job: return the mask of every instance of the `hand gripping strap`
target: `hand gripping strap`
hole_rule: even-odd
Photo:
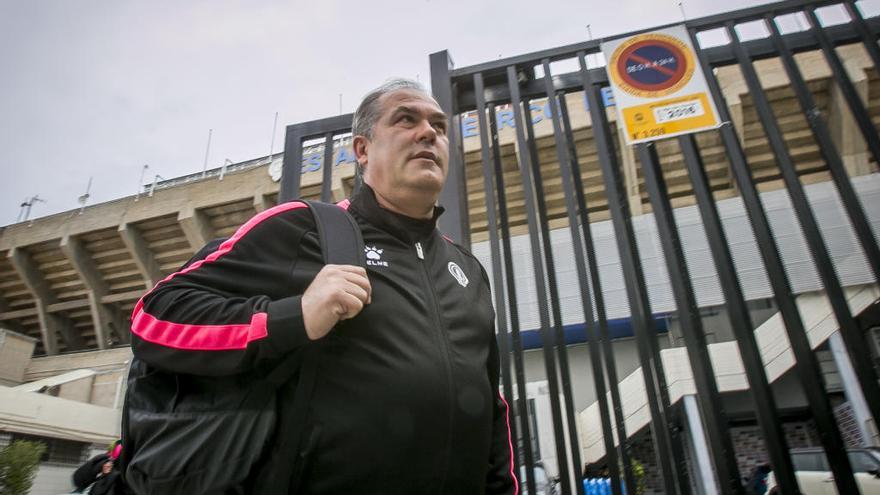
[[[266,380],[275,389],[279,388],[285,383],[299,370],[300,374],[294,398],[294,407],[285,424],[289,425],[289,430],[281,432],[273,454],[291,460],[291,465],[296,464],[308,417],[308,401],[310,400],[316,379],[317,367],[317,355],[305,348],[287,357],[269,375]],[[305,201],[314,217],[325,264],[344,264],[366,267],[364,245],[360,229],[355,220],[341,206],[312,201]],[[275,494],[288,493],[291,486],[297,486],[300,480],[290,478],[291,473],[282,471],[275,471],[267,473],[257,480],[255,488],[258,493]]]
[[[323,259],[325,264],[344,264],[365,267],[366,263],[363,240],[360,229],[355,220],[342,208],[336,205],[314,201],[301,201],[307,204],[314,217]],[[305,352],[303,357],[297,352],[286,358],[268,375],[266,380],[276,388],[284,384],[302,366],[303,376],[306,388],[311,389],[314,371],[310,352]]]

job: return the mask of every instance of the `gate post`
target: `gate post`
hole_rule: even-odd
[[[445,212],[438,222],[441,231],[456,242],[470,249],[470,233],[467,202],[466,176],[463,157],[460,121],[458,116],[452,88],[451,77],[453,62],[447,50],[430,54],[431,82],[431,91],[442,109],[449,117],[448,137],[449,141],[449,158],[447,179],[440,196],[440,204],[445,208]]]

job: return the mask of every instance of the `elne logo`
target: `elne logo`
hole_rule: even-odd
[[[383,249],[379,249],[374,246],[365,246],[366,264],[369,266],[382,266],[387,267],[389,263],[381,260],[381,255],[384,251]]]

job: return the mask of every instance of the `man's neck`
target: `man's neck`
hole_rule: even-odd
[[[424,195],[420,194],[419,195],[413,194],[415,201],[410,201],[405,197],[390,198],[374,188],[373,188],[378,205],[385,209],[411,218],[428,220],[433,218],[435,201],[428,203],[424,202]]]

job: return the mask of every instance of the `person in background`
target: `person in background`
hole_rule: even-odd
[[[751,495],[762,495],[767,492],[768,476],[772,470],[769,464],[759,464],[753,471],[746,485],[746,492]]]
[[[122,449],[121,441],[117,440],[110,447],[108,451],[97,455],[87,461],[76,470],[73,475],[73,483],[75,487],[75,493],[88,493],[92,495],[121,495],[125,492],[122,486],[119,470],[115,468],[115,463]]]

